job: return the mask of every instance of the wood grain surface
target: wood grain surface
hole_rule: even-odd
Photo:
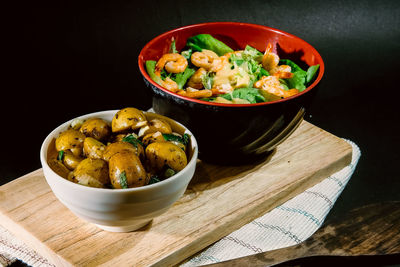
[[[400,202],[387,202],[368,205],[351,211],[345,218],[335,218],[325,222],[323,227],[313,234],[309,239],[298,245],[266,252],[210,265],[211,266],[268,266],[289,261],[302,258],[320,256],[329,256],[329,262],[335,265],[339,262],[346,263],[354,263],[358,266],[380,266],[392,264],[400,262]],[[343,260],[337,259],[333,260],[332,256],[392,256],[388,258],[381,257],[377,259],[372,257],[350,258]],[[323,259],[319,259],[320,266],[327,266],[328,261],[323,262]],[[397,257],[397,261],[393,260]],[[359,265],[362,261],[363,265]]]
[[[7,229],[52,262],[58,266],[167,266],[177,264],[202,249],[307,189],[350,163],[353,149],[347,142],[309,123],[304,121],[297,130],[266,159],[249,165],[239,166],[216,166],[199,161],[195,175],[183,197],[179,200],[164,214],[156,218],[147,226],[137,231],[129,233],[112,233],[104,231],[78,218],[58,201],[47,184],[40,169],[0,187],[0,222]]]

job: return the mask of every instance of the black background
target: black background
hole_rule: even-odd
[[[1,133],[0,185],[41,167],[39,159],[40,145],[49,132],[64,121],[86,113],[132,106],[145,110],[151,107],[151,95],[145,86],[138,69],[137,58],[142,47],[155,36],[171,29],[195,23],[219,21],[234,21],[261,24],[291,33],[307,41],[319,51],[325,62],[326,70],[320,89],[306,120],[337,136],[352,140],[360,147],[362,155],[355,173],[328,216],[341,216],[351,209],[365,204],[400,199],[399,150],[399,100],[398,96],[400,77],[400,1],[188,1],[152,1],[69,2],[55,1],[48,3],[38,1],[14,2],[3,8],[2,66],[1,115],[3,122]]]

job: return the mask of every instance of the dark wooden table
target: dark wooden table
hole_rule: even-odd
[[[361,148],[362,156],[353,176],[328,216],[344,216],[349,210],[368,204],[387,201],[400,200],[400,182],[398,167],[400,161],[398,80],[400,53],[400,1],[394,1],[279,1],[179,1],[88,2],[84,1],[61,2],[55,1],[49,3],[26,1],[10,2],[3,8],[5,21],[2,42],[6,47],[3,51],[3,73],[1,114],[3,118],[1,155],[0,184],[6,183],[40,167],[39,152],[41,143],[50,130],[66,120],[89,112],[133,106],[143,109],[151,108],[151,96],[138,72],[137,57],[142,47],[155,36],[170,29],[190,24],[211,21],[239,21],[265,25],[283,30],[298,36],[309,42],[321,53],[326,65],[326,72],[319,91],[311,109],[306,116],[306,120],[338,136],[352,140]]]

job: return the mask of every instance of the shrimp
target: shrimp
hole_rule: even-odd
[[[224,84],[215,85],[211,90],[214,96],[217,95],[229,93],[233,91],[234,89],[230,83],[222,83]]]
[[[266,50],[262,59],[262,65],[270,74],[275,76],[279,78],[291,78],[293,77],[293,73],[291,73],[291,67],[288,65],[282,65],[278,66],[280,58],[279,57],[276,53],[271,52],[272,48],[272,44],[268,43]]]
[[[199,90],[192,88],[191,89],[184,91],[186,90],[181,90],[176,93],[183,96],[186,96],[192,98],[204,98],[211,97],[212,95],[212,91],[208,89]]]
[[[209,70],[210,71],[214,72],[218,72],[219,70],[223,69],[223,67],[227,64],[229,64],[229,59],[230,55],[225,55],[218,58],[213,61]]]
[[[180,90],[177,83],[168,77],[164,80],[161,80],[161,86],[162,86],[167,89],[173,92],[176,92]]]
[[[254,83],[254,87],[260,89],[261,89],[267,93],[272,95],[277,99],[282,98],[286,98],[294,95],[300,92],[299,91],[298,89],[294,89],[286,90],[284,88],[280,83],[278,77],[274,76],[263,76],[261,79]]]
[[[211,50],[203,49],[202,52],[194,52],[191,57],[191,62],[197,67],[201,67],[209,71],[212,66],[213,61],[218,58],[219,58],[217,54]]]
[[[166,71],[170,73],[179,73],[184,72],[186,68],[188,65],[188,63],[185,57],[184,57],[178,53],[167,53],[162,56],[158,61],[155,68],[155,74],[160,77],[162,69],[165,68]]]
[[[268,43],[267,47],[262,59],[262,66],[268,71],[270,71],[274,69],[278,66],[279,62],[279,56],[275,53],[272,52],[272,44],[270,43]]]
[[[291,67],[288,65],[280,65],[275,68],[271,70],[270,69],[270,74],[279,78],[285,79],[290,78],[292,78],[294,74],[291,71]]]
[[[190,87],[197,89],[202,89],[203,87],[203,76],[207,74],[207,71],[203,68],[202,67],[198,69],[190,78],[187,85]]]

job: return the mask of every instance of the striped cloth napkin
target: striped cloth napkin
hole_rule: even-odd
[[[345,140],[352,146],[353,150],[352,160],[351,164],[283,204],[218,241],[203,251],[194,256],[184,263],[180,267],[196,266],[209,264],[228,260],[249,255],[294,245],[302,242],[312,235],[321,225],[340,194],[351,177],[361,155],[360,150],[356,144],[351,141]],[[54,266],[44,258],[15,237],[5,229],[0,226],[0,266],[7,266],[18,259],[29,265],[36,267],[43,267]]]
[[[194,256],[180,267],[196,266],[215,263],[241,257],[298,244],[304,241],[314,233],[322,224],[324,220],[351,177],[361,155],[359,147],[351,141],[346,140],[353,148],[352,160],[350,164],[341,170],[323,180],[319,183],[262,216],[258,218],[218,241],[203,251]]]

